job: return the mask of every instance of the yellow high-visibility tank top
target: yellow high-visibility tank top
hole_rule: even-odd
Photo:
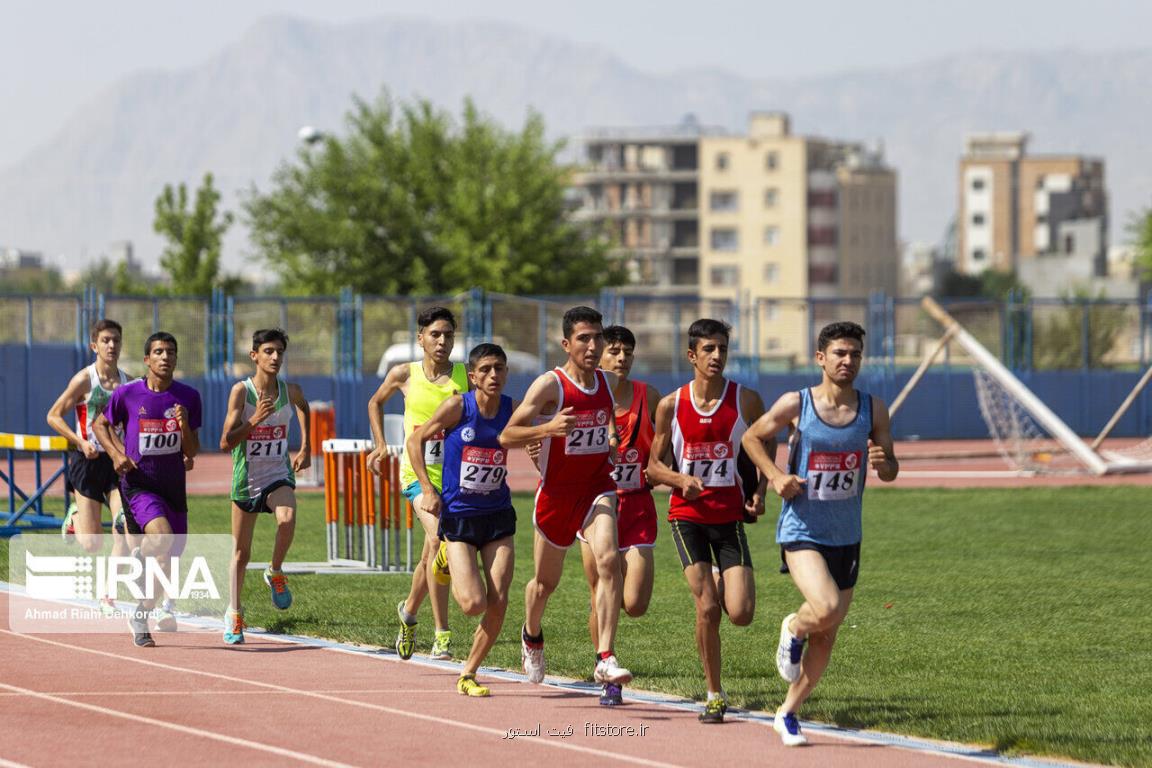
[[[425,423],[442,403],[452,395],[469,391],[466,367],[461,363],[454,363],[449,383],[442,385],[434,384],[427,379],[421,362],[410,363],[409,380],[405,399],[404,422],[404,436],[406,442],[415,429]],[[443,433],[425,443],[424,459],[429,478],[438,491],[442,486]],[[401,464],[401,483],[404,488],[418,480],[405,452]]]

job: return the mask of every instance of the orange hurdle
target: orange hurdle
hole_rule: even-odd
[[[328,560],[331,565],[361,567],[410,572],[412,565],[412,536],[413,514],[410,506],[402,496],[399,479],[401,448],[390,446],[381,464],[378,487],[368,467],[367,457],[374,445],[370,440],[327,439],[322,441],[325,500],[325,516]],[[404,509],[407,545],[405,565],[401,569],[401,518]],[[379,491],[379,509],[383,534],[379,554],[377,550],[377,487]]]

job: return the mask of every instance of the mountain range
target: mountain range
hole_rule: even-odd
[[[1023,53],[983,51],[944,56],[912,66],[800,78],[747,78],[712,69],[657,73],[639,70],[606,50],[495,22],[446,23],[391,17],[341,25],[272,16],[254,25],[238,40],[201,65],[180,71],[145,71],[126,77],[79,109],[60,130],[18,162],[0,170],[0,244],[44,252],[52,262],[74,270],[116,241],[131,240],[145,265],[156,265],[161,245],[151,226],[154,200],[165,184],[183,181],[195,188],[207,170],[215,175],[226,206],[235,209],[242,189],[268,189],[271,171],[302,149],[296,134],[301,125],[340,133],[354,94],[371,99],[386,89],[396,99],[426,98],[457,114],[466,96],[507,128],[518,129],[531,108],[543,115],[551,135],[575,139],[593,127],[672,126],[691,113],[702,123],[742,132],[752,110],[788,111],[795,132],[880,145],[900,175],[900,234],[907,240],[938,242],[955,211],[957,165],[966,133],[1025,129],[1032,134],[1032,152],[1085,154],[1104,158],[1111,201],[1113,241],[1121,237],[1128,216],[1152,202],[1152,143],[1141,137],[1152,116],[1152,48],[1117,52],[1052,51]],[[238,226],[226,242],[225,265],[234,269],[244,265],[248,239]]]

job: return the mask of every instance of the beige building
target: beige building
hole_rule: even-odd
[[[1071,155],[1027,155],[1027,132],[978,134],[967,138],[964,156],[960,159],[957,271],[976,275],[988,269],[1022,272],[1051,269],[1038,263],[1054,255],[1088,263],[1093,276],[1100,277],[1107,275],[1107,198],[1104,182],[1104,165],[1101,159]]]

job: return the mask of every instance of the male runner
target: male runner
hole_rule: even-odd
[[[125,556],[128,551],[119,514],[123,505],[117,488],[118,478],[111,459],[92,431],[92,424],[103,410],[115,389],[129,381],[129,377],[118,365],[122,344],[122,329],[119,323],[107,318],[94,322],[90,330],[90,347],[97,357],[94,362],[74,375],[66,388],[47,413],[47,424],[77,447],[69,461],[67,478],[74,494],[75,503],[70,506],[62,527],[64,535],[75,533],[85,551],[92,553],[100,551],[103,546],[101,516],[102,505],[108,505],[114,521],[112,556]],[[109,595],[100,597],[100,606],[105,615],[113,615],[116,606]],[[65,417],[66,412],[75,409],[76,431],[72,429]]]
[[[596,683],[623,685],[632,680],[632,673],[618,664],[613,649],[621,604],[621,573],[616,524],[616,485],[612,478],[611,458],[618,444],[613,416],[612,390],[617,377],[598,368],[604,345],[601,314],[593,309],[579,305],[564,314],[562,345],[568,356],[564,365],[536,378],[499,438],[505,449],[542,441],[539,457],[541,479],[535,499],[534,575],[525,588],[525,622],[522,632],[522,663],[530,682],[541,683],[545,675],[544,638],[541,622],[548,599],[559,583],[567,550],[582,531],[595,559],[598,579],[595,603],[598,630],[597,655],[594,677]],[[545,424],[535,425],[542,413],[552,417]]]
[[[698,720],[710,724],[723,723],[728,701],[721,684],[721,641],[719,632],[722,608],[735,626],[747,626],[754,618],[755,588],[753,569],[744,528],[745,512],[754,518],[762,514],[766,479],[757,480],[754,467],[739,448],[747,426],[764,414],[763,402],[756,391],[727,380],[723,375],[728,354],[730,326],[717,320],[699,319],[688,330],[688,359],[693,366],[694,380],[660,400],[656,413],[656,425],[648,467],[650,482],[672,486],[669,520],[686,579],[696,605],[695,637],[708,689],[706,702]],[[713,574],[714,562],[724,583],[722,595]],[[665,463],[670,451],[673,464]]]
[[[455,341],[456,321],[452,311],[442,307],[431,307],[417,317],[418,330],[417,342],[423,353],[422,362],[395,364],[369,401],[369,417],[375,448],[368,458],[369,468],[376,473],[387,449],[383,430],[382,407],[396,393],[402,394],[405,402],[404,419],[405,440],[429,419],[442,402],[453,395],[469,391],[466,365],[452,363],[449,358]],[[394,648],[401,659],[409,659],[414,652],[417,612],[425,597],[430,595],[436,632],[430,656],[435,659],[451,659],[448,617],[448,586],[450,579],[445,552],[437,535],[439,520],[434,516],[422,511],[420,483],[412,467],[410,455],[406,453],[401,462],[400,480],[404,495],[411,502],[425,533],[424,544],[419,562],[414,571],[408,597],[397,605],[400,627]],[[425,465],[432,484],[439,488],[442,475],[443,435],[429,440],[425,447]]]
[[[787,747],[807,744],[796,715],[827,667],[838,630],[849,609],[858,575],[862,526],[862,497],[869,464],[882,481],[889,482],[896,478],[900,467],[894,454],[888,410],[883,400],[853,388],[862,360],[864,329],[855,323],[838,321],[823,328],[818,337],[815,359],[823,374],[819,386],[783,395],[745,434],[744,448],[760,470],[768,476],[776,493],[783,499],[776,538],[781,547],[782,571],[789,574],[804,600],[800,608],[783,619],[777,653],[777,669],[790,686],[773,724]],[[772,457],[760,447],[761,442],[792,426],[796,435],[785,472],[776,467]]]
[[[235,384],[231,390],[220,445],[222,451],[231,451],[233,460],[232,509],[232,532],[234,543],[230,577],[230,604],[225,623],[224,641],[229,644],[243,644],[244,615],[241,598],[256,520],[261,512],[274,514],[277,526],[270,566],[263,573],[264,582],[270,587],[272,604],[278,609],[285,610],[292,604],[292,595],[281,567],[293,540],[296,514],[295,474],[311,466],[309,405],[298,385],[287,382],[278,375],[285,358],[288,336],[281,328],[259,330],[254,333],[250,356],[257,368],[254,376]],[[288,440],[294,408],[304,437],[295,456],[289,457]]]
[[[622,572],[623,609],[628,616],[640,617],[647,611],[653,588],[654,564],[653,549],[657,534],[657,514],[646,472],[653,433],[653,415],[661,396],[652,385],[629,379],[636,346],[635,336],[627,327],[615,325],[604,329],[604,348],[599,364],[601,369],[616,374],[617,380],[613,390],[616,429],[620,440],[613,468],[613,478],[616,482],[618,511],[617,515],[618,547]],[[582,560],[592,599],[588,622],[592,643],[597,645],[599,638],[595,600],[599,578],[592,549],[581,535]],[[604,683],[599,703],[608,707],[622,703],[622,685]]]
[[[183,547],[182,537],[188,533],[185,458],[193,458],[199,451],[198,429],[201,424],[201,397],[195,388],[173,380],[177,359],[177,341],[170,333],[156,332],[145,341],[146,377],[118,387],[113,393],[104,411],[92,425],[100,444],[105,446],[121,479],[120,491],[125,505],[125,521],[128,534],[145,536],[134,553],[138,558],[154,558],[163,569],[168,570],[171,555],[178,554]],[[145,596],[129,616],[129,624],[136,647],[150,647],[155,645],[149,631],[148,616],[154,605],[155,584],[144,585]],[[116,434],[115,429],[123,430],[123,442]]]
[[[508,374],[506,353],[497,344],[482,343],[469,352],[469,378],[475,390],[447,398],[426,423],[411,434],[405,447],[421,485],[420,504],[424,513],[439,518],[439,538],[445,540],[454,596],[464,613],[472,617],[483,614],[456,687],[459,693],[470,696],[489,696],[489,689],[476,682],[475,675],[500,633],[507,608],[509,587],[513,575],[516,516],[507,482],[507,451],[500,445],[499,436],[516,406],[512,399],[502,393]],[[429,477],[424,459],[427,443],[444,433],[443,494]],[[481,568],[477,568],[477,552],[481,559]]]

